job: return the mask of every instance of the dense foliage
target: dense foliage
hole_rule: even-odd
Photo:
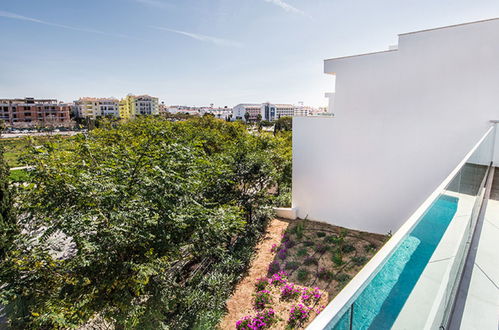
[[[249,134],[245,125],[205,117],[179,122],[174,122],[158,118],[142,118],[126,123],[96,129],[85,135],[32,147],[24,161],[34,166],[26,184],[19,186],[17,205],[19,217],[18,222],[23,229],[9,249],[0,271],[1,300],[5,305],[10,324],[14,328],[63,328],[80,326],[97,317],[120,328],[161,329],[213,328],[224,311],[225,300],[246,268],[254,245],[265,225],[272,203],[280,203],[290,187],[291,161],[290,135]]]
[[[13,212],[12,190],[9,186],[9,179],[10,171],[4,156],[4,149],[2,145],[0,145],[0,261],[2,260],[7,250],[11,245],[17,231],[16,221]]]

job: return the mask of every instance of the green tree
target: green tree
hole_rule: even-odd
[[[0,144],[0,259],[1,261],[12,244],[12,241],[17,231],[15,218],[13,212],[13,203],[12,190],[9,184],[10,169],[4,158],[4,146]]]
[[[97,315],[120,328],[156,329],[161,328],[184,329],[196,327],[214,328],[224,311],[225,301],[248,264],[255,244],[265,225],[273,198],[269,191],[283,180],[280,176],[286,153],[276,152],[285,140],[280,136],[249,134],[242,123],[230,123],[207,116],[176,122],[154,118],[142,118],[92,131],[63,141],[50,141],[42,147],[30,148],[29,160],[35,167],[19,194],[18,205],[21,225],[30,229],[17,234],[15,247],[3,263],[0,298],[5,302],[10,325],[15,328],[64,328],[80,326]]]
[[[245,120],[245,122],[249,122],[250,116],[249,112],[245,112],[244,116]]]
[[[281,117],[275,121],[274,130],[274,132],[285,131],[292,131],[292,117],[286,116],[282,117]]]

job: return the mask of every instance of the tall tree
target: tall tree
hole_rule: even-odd
[[[4,158],[4,149],[3,145],[0,145],[0,260],[2,260],[14,236],[16,224],[14,215],[13,214],[13,205],[11,188],[9,186],[9,178],[10,170],[8,165]]]
[[[207,116],[183,121],[172,122],[158,118],[139,118],[116,126],[94,129],[89,133],[31,148],[30,162],[34,167],[27,184],[18,194],[19,222],[32,230],[22,232],[16,240],[16,248],[5,261],[5,286],[0,282],[0,301],[5,301],[10,325],[16,328],[68,328],[80,326],[97,315],[118,327],[132,329],[170,329],[215,328],[219,317],[223,314],[226,299],[248,264],[252,249],[268,217],[265,213],[271,202],[269,191],[278,184],[285,153],[276,151],[285,140],[266,134],[250,134],[242,123],[230,123]],[[53,241],[64,251],[62,255],[50,248]]]

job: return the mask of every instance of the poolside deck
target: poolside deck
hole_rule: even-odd
[[[490,195],[481,226],[477,226],[479,238],[476,245],[471,247],[474,260],[468,265],[464,275],[466,283],[462,287],[459,293],[457,304],[457,310],[452,321],[450,329],[499,329],[499,251],[497,242],[499,241],[499,168],[496,168]]]

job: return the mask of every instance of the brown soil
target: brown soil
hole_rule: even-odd
[[[253,305],[252,296],[255,291],[256,278],[266,277],[267,273],[268,265],[272,262],[275,257],[276,252],[271,252],[272,244],[280,244],[283,232],[284,233],[289,225],[289,221],[274,219],[269,224],[264,237],[257,247],[255,252],[256,256],[251,265],[248,273],[236,287],[234,293],[227,303],[227,313],[220,324],[220,329],[235,329],[235,325],[238,320],[249,314],[248,311],[251,310]]]
[[[227,302],[227,308],[228,312],[220,324],[220,329],[235,329],[235,322],[247,315],[255,315],[253,308],[253,295],[256,291],[255,284],[257,279],[263,277],[271,277],[268,267],[271,262],[278,263],[279,269],[289,273],[288,281],[304,287],[317,287],[324,293],[320,301],[312,307],[316,309],[323,305],[327,305],[349,281],[377,251],[386,242],[387,236],[346,229],[323,223],[305,220],[290,221],[279,219],[274,219],[270,223],[264,237],[257,247],[256,254],[248,273],[237,286],[233,295]],[[272,307],[282,320],[273,325],[270,329],[284,329],[292,304],[301,302],[299,298],[292,302],[279,300],[280,292],[279,288],[269,288],[274,295]],[[314,311],[307,323],[303,324],[298,328],[304,328],[317,315]],[[271,252],[273,244],[277,246],[276,251]],[[305,260],[314,261],[307,265]],[[277,253],[284,249],[286,253]]]

